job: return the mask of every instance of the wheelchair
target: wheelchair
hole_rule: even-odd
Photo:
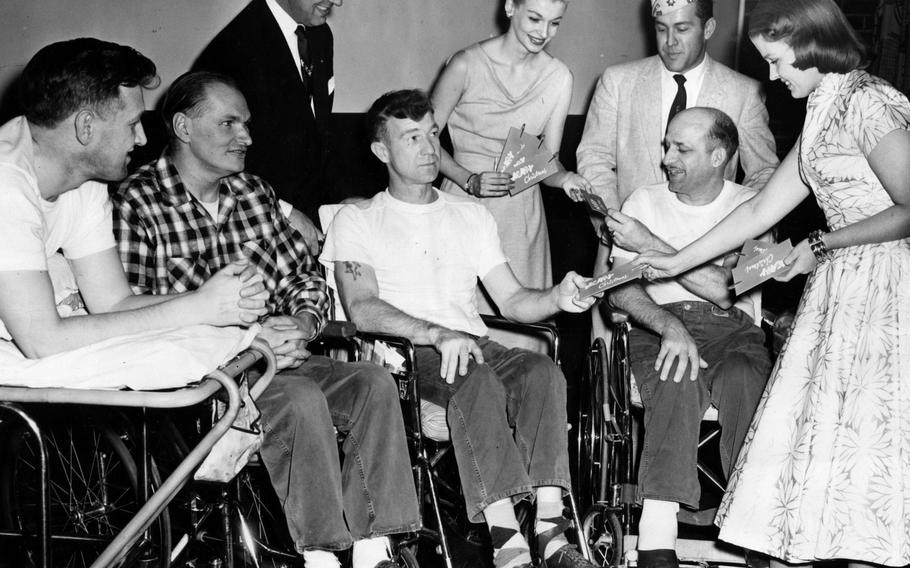
[[[423,528],[416,539],[406,539],[400,547],[408,557],[435,565],[441,559],[445,567],[491,565],[492,549],[485,526],[471,523],[467,517],[453,450],[449,442],[445,408],[420,400],[418,380],[416,376],[414,347],[408,339],[392,335],[358,331],[356,348],[350,350],[361,360],[369,360],[385,366],[397,380],[420,506]],[[499,317],[481,315],[488,328],[534,337],[546,345],[549,356],[559,365],[559,336],[555,326],[546,323],[530,324],[518,323]],[[330,204],[319,207],[320,224],[326,232],[343,204]],[[334,317],[342,318],[344,311],[337,294],[333,271],[329,267],[325,277],[332,292]],[[571,491],[566,500],[576,533],[581,525],[580,510]],[[516,509],[527,537],[531,536],[531,517],[524,501]],[[577,541],[582,554],[591,559],[586,543],[578,534]]]
[[[357,331],[357,338],[361,343],[360,356],[369,358],[375,352],[374,362],[386,365],[398,382],[407,435],[424,527],[416,538],[403,541],[408,559],[403,565],[412,566],[411,559],[435,565],[441,560],[445,568],[491,565],[492,549],[486,527],[469,522],[462,495],[454,453],[449,442],[445,408],[421,400],[414,365],[415,357],[413,345],[406,339],[393,335]],[[489,328],[530,335],[545,341],[548,355],[559,365],[559,336],[555,326],[546,323],[524,324],[493,316],[481,315]],[[528,502],[520,502],[517,513],[526,533],[530,538],[532,516]],[[571,492],[566,499],[569,512],[576,528],[581,526],[580,511]],[[582,539],[578,538],[583,555],[590,557]],[[387,362],[388,348],[392,348],[393,365]],[[364,342],[370,347],[362,348]]]
[[[580,391],[590,395],[581,398],[578,412],[577,465],[577,490],[584,513],[582,533],[590,548],[594,564],[603,567],[622,567],[634,565],[637,558],[635,550],[637,523],[640,507],[636,502],[640,425],[643,412],[632,376],[629,354],[629,317],[622,312],[612,312],[610,319],[611,336],[609,350],[603,338],[597,338],[589,349]],[[713,527],[714,514],[725,489],[726,481],[709,450],[716,454],[716,442],[720,433],[716,410],[712,405],[702,420],[699,441],[698,475],[702,488],[702,501],[697,511],[680,511],[680,537],[677,541],[677,554],[681,564],[740,566],[761,565],[761,560],[749,556],[744,550],[715,541],[716,531]],[[768,346],[772,356],[786,331],[776,324],[773,314],[763,312],[762,328],[771,335]]]
[[[235,378],[261,359],[267,362],[259,393],[274,375],[275,359],[267,345],[258,342],[197,384],[169,391],[131,391],[55,388],[0,387],[0,399],[2,438],[5,458],[0,470],[0,507],[3,513],[2,543],[11,566],[53,566],[94,567],[124,566],[169,567],[170,521],[167,506],[221,437],[227,433],[242,404]],[[197,405],[221,391],[226,395],[225,410],[204,437],[185,453],[164,481],[149,450],[150,436],[144,416],[148,408],[170,409]],[[136,409],[142,419],[130,423],[117,408]]]

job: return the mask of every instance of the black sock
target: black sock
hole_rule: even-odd
[[[679,563],[674,549],[657,549],[653,550],[638,550],[638,568],[679,568]]]

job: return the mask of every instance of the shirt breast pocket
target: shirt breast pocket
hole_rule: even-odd
[[[199,255],[184,257],[171,257],[167,259],[167,267],[169,284],[172,292],[180,293],[193,291],[202,286],[211,276],[211,271],[206,260]]]

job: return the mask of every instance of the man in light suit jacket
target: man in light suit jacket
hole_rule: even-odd
[[[706,43],[715,30],[712,0],[651,0],[659,54],[644,59],[608,67],[599,79],[587,116],[583,136],[577,150],[578,172],[589,180],[608,206],[618,209],[629,194],[639,187],[666,181],[660,165],[664,153],[663,144],[670,109],[678,89],[673,74],[685,75],[686,102],[682,108],[697,106],[717,108],[730,116],[738,128],[741,140],[740,152],[728,163],[725,178],[734,181],[740,164],[745,174],[741,184],[760,190],[778,165],[773,136],[768,127],[768,116],[758,82],[734,71],[707,56]]]
[[[194,65],[194,69],[213,71],[232,77],[240,87],[256,120],[251,126],[251,137],[257,142],[249,149],[246,159],[247,171],[266,179],[276,191],[279,197],[307,215],[308,230],[301,231],[314,254],[316,228],[308,219],[314,219],[318,205],[329,201],[330,190],[326,177],[334,88],[333,57],[333,34],[325,20],[334,6],[341,6],[344,0],[252,0],[205,48]]]

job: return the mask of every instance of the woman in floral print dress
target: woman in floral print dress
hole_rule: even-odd
[[[910,564],[910,238],[910,105],[906,97],[881,80],[860,70],[864,49],[838,7],[830,0],[761,0],[750,16],[750,39],[770,66],[770,78],[783,80],[795,98],[808,97],[807,114],[800,139],[762,192],[736,210],[710,233],[672,257],[648,253],[637,259],[651,279],[678,274],[767,230],[812,192],[826,216],[829,232],[815,234],[797,244],[786,260],[789,269],[782,279],[811,271],[792,329],[755,416],[717,517],[721,539],[790,562],[838,559],[891,566]]]

